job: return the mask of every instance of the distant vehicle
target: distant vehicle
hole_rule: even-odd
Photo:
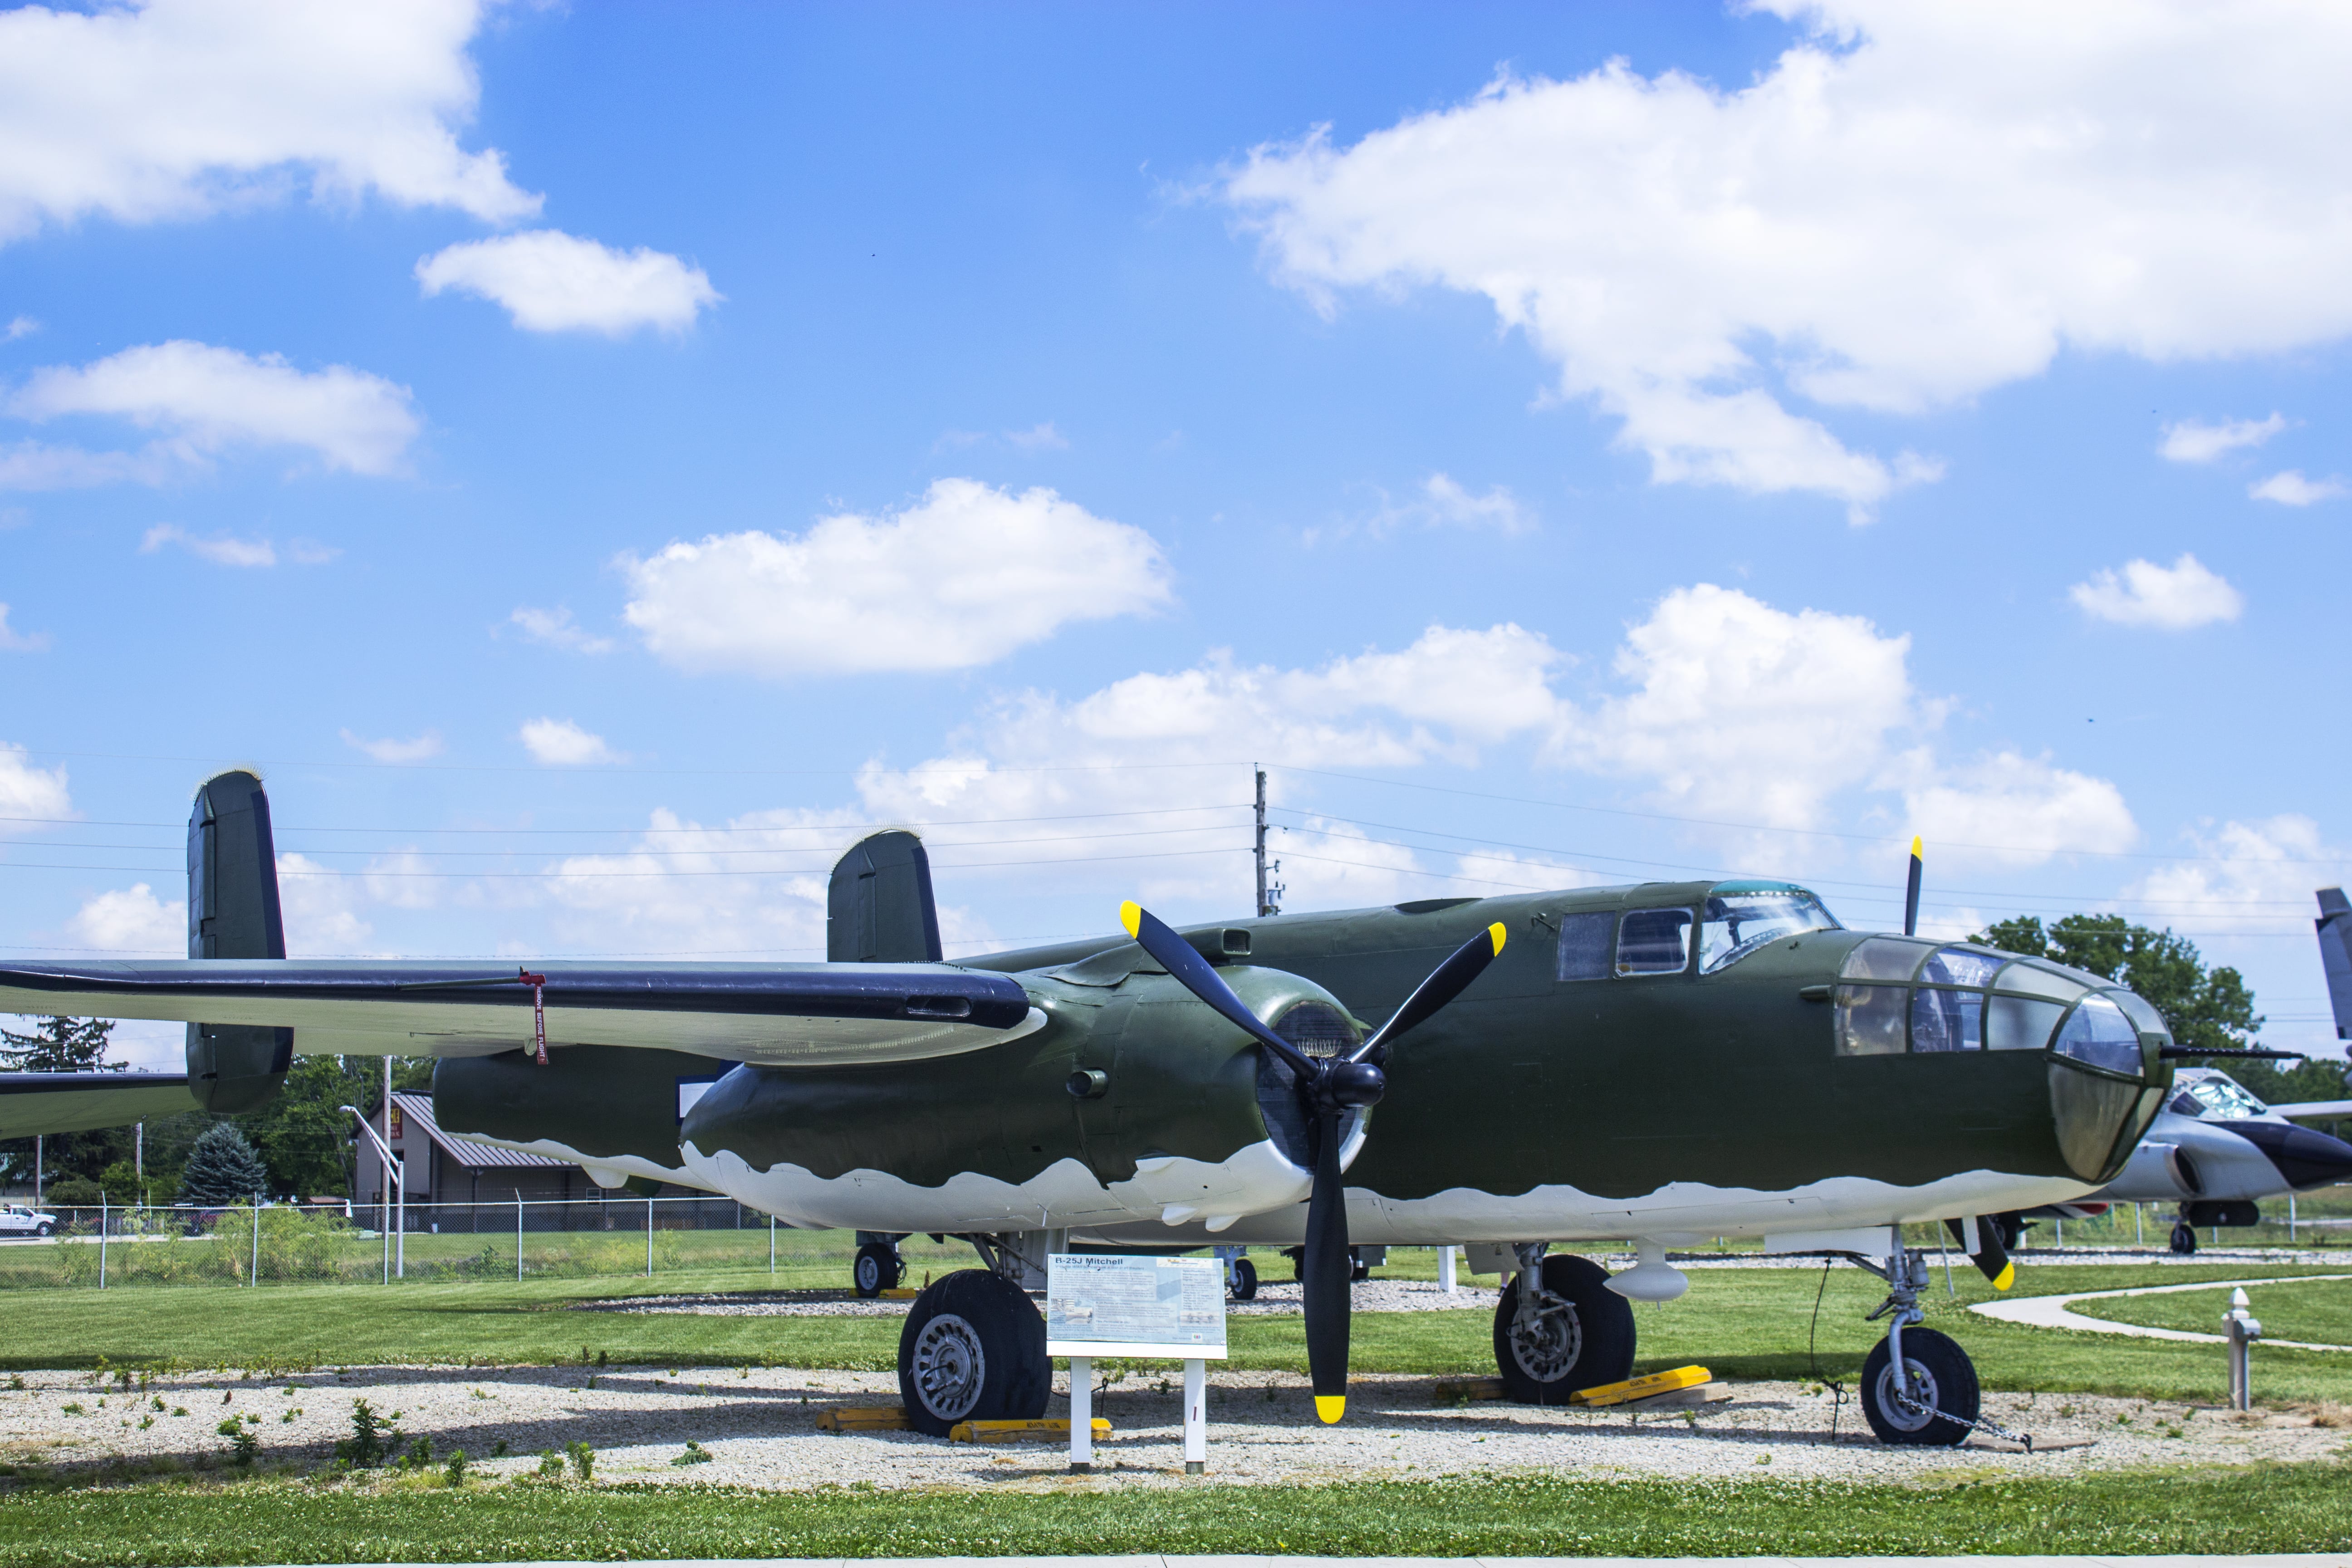
[[[0,1205],[0,1236],[15,1237],[36,1236],[45,1237],[53,1235],[58,1225],[58,1216],[53,1214],[38,1211],[25,1204],[10,1202]]]

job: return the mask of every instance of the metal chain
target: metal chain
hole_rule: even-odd
[[[1892,1400],[1908,1415],[1943,1419],[2009,1441],[2021,1444],[2028,1454],[2032,1452],[2033,1440],[2031,1435],[2015,1433],[1988,1419],[1961,1417],[1929,1406],[1917,1401],[1897,1385],[1890,1389]]]

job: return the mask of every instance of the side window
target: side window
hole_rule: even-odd
[[[1556,978],[1561,982],[1601,979],[1610,975],[1615,914],[1608,910],[1595,913],[1570,914],[1560,918]]]
[[[1616,949],[1616,973],[1620,975],[1678,973],[1687,968],[1692,910],[1679,908],[1627,911],[1622,917]]]
[[[1840,984],[1836,989],[1836,1036],[1839,1053],[1851,1056],[1903,1054],[1906,1048],[1905,1026],[1909,993],[1905,987]]]

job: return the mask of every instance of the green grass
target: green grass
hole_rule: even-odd
[[[2352,1277],[2332,1281],[2251,1287],[2247,1291],[2252,1313],[2262,1322],[2267,1338],[2352,1345]],[[2106,1321],[2193,1331],[2220,1332],[2221,1316],[2229,1308],[2229,1293],[2218,1288],[2209,1290],[2075,1303],[2073,1310]],[[2231,1272],[2237,1278],[2273,1278],[2273,1270],[2241,1266]]]
[[[0,1370],[185,1362],[200,1364],[550,1363],[601,1352],[624,1364],[732,1365],[746,1363],[882,1371],[895,1366],[896,1319],[646,1315],[564,1310],[573,1302],[637,1293],[765,1288],[765,1269],[624,1278],[417,1282],[392,1285],[268,1285],[237,1294],[219,1288],[30,1290],[13,1297]],[[1883,1292],[1872,1277],[1842,1266],[1822,1276],[1819,1268],[1694,1270],[1690,1293],[1676,1302],[1637,1307],[1642,1372],[1697,1362],[1729,1379],[1853,1377],[1881,1331],[1862,1320]],[[1929,1321],[1968,1347],[1988,1388],[2218,1402],[2227,1386],[2221,1355],[2212,1348],[2029,1328],[1980,1318],[1963,1310],[1991,1293],[1972,1270],[1955,1270],[1958,1300],[1946,1296],[1940,1273],[1925,1302]],[[1353,1364],[1360,1371],[1447,1375],[1492,1373],[1489,1314],[1476,1310],[1356,1314]],[[2246,1272],[2241,1265],[2084,1267],[2021,1271],[2017,1295],[2231,1279]],[[2268,1400],[2352,1402],[2352,1357],[2266,1349],[2259,1388]],[[1231,1369],[1305,1371],[1303,1327],[1297,1317],[1230,1319]],[[1816,1289],[1822,1292],[1817,1333],[1812,1318]]]
[[[24,1494],[0,1500],[0,1564],[535,1561],[624,1558],[1142,1553],[1678,1555],[2248,1552],[2340,1551],[2352,1546],[2352,1492],[2344,1466],[2334,1463],[2247,1469],[2092,1473],[2064,1479],[1982,1479],[1922,1488],[1816,1483],[1587,1480],[1529,1475],[1297,1489],[1197,1486],[1169,1489],[778,1494],[715,1489],[520,1485],[463,1491],[374,1492],[289,1481]]]

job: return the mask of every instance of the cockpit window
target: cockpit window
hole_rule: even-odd
[[[1621,975],[1676,973],[1685,971],[1688,959],[1692,910],[1683,908],[1629,910],[1622,916],[1618,937],[1616,972]]]
[[[2231,1079],[2219,1073],[2187,1082],[2169,1108],[2178,1114],[2220,1120],[2249,1119],[2265,1114],[2268,1106]]]
[[[1838,924],[1812,893],[1798,888],[1734,888],[1727,886],[1717,889],[1705,901],[1700,939],[1700,973],[1717,973],[1774,940],[1811,931],[1839,929]]]

